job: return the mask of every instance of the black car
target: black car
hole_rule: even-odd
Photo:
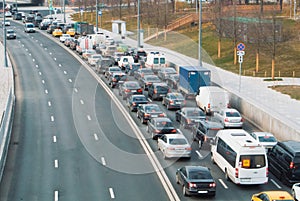
[[[42,30],[47,30],[47,29],[49,26],[51,22],[49,21],[42,21],[39,25],[39,29]]]
[[[139,118],[142,124],[147,123],[148,120],[152,118],[159,117],[164,117],[166,116],[157,104],[140,104],[137,109],[137,118]]]
[[[132,111],[137,111],[137,109],[138,105],[143,104],[147,104],[149,102],[145,96],[146,95],[131,95],[127,100],[127,105],[131,112]]]
[[[152,139],[157,140],[158,137],[162,136],[162,134],[173,134],[177,133],[177,131],[173,124],[173,123],[169,118],[165,117],[156,117],[158,118],[153,118],[148,121],[147,132],[151,134]]]
[[[17,12],[15,14],[14,12],[13,19],[16,20],[22,20],[22,14]]]
[[[199,166],[185,166],[177,170],[176,175],[176,182],[182,186],[182,191],[184,196],[195,195],[208,195],[215,196],[216,192],[216,183],[210,172],[210,171],[207,167]]]
[[[157,77],[159,76],[153,75],[146,75],[140,79],[139,82],[141,86],[142,86],[144,90],[148,90],[149,86],[150,86],[154,83],[159,83],[163,82]]]
[[[127,80],[127,77],[125,73],[121,72],[115,72],[117,73],[112,73],[112,74],[109,78],[109,85],[113,88],[117,86],[117,85],[122,83]]]
[[[179,81],[179,75],[177,74],[173,74],[169,75],[166,79],[166,82],[170,88],[174,89],[178,89]]]
[[[185,128],[190,128],[195,124],[201,121],[206,119],[206,115],[205,114],[202,110],[197,107],[184,107],[179,110],[177,110],[175,114],[176,118],[176,121],[180,122],[181,125]]]
[[[287,183],[288,184],[299,183],[300,181],[300,142],[296,141],[286,141],[282,142],[278,142],[268,153],[268,156],[269,170],[283,182]]]
[[[179,109],[183,107],[184,105],[185,107],[186,102],[184,97],[181,93],[175,92],[170,92],[172,93],[168,93],[164,98],[163,96],[162,105],[166,106],[168,110],[171,109]]]
[[[167,84],[162,82],[158,83],[153,83],[153,84],[149,86],[148,91],[148,96],[151,97],[152,100],[162,100],[164,96],[168,95],[167,94],[170,90]]]
[[[191,131],[192,129],[193,140],[198,142],[199,149],[201,149],[203,145],[204,142],[209,143],[209,144],[213,142],[218,131],[224,128],[222,124],[221,123],[207,120],[203,120],[192,126]]]
[[[119,85],[119,95],[122,96],[123,101],[124,100],[133,94],[143,94],[143,91],[138,82],[134,81],[125,81],[123,84]]]

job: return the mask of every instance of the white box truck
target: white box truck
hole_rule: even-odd
[[[197,105],[207,114],[212,114],[210,113],[216,112],[223,108],[228,108],[229,106],[229,99],[228,92],[225,90],[217,86],[203,86],[199,87],[199,94],[195,97]]]

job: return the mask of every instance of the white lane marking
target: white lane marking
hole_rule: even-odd
[[[42,75],[42,72],[39,71],[39,75]]]
[[[152,101],[149,97],[148,100],[149,102],[153,102]]]
[[[56,58],[54,57],[55,62],[56,60]]]
[[[43,46],[43,44],[40,44],[40,46]]]
[[[49,52],[50,55],[52,55],[52,52]]]
[[[35,59],[31,59],[33,60],[34,63],[35,61]]]
[[[45,84],[45,80],[42,80],[42,83]]]
[[[114,192],[112,188],[109,188],[110,195],[113,200],[115,197]]]
[[[35,41],[38,42],[38,40]]]
[[[47,50],[47,48],[44,48],[44,50]]]
[[[63,65],[59,64],[57,65],[60,67]]]
[[[57,137],[55,136],[53,136],[53,142],[56,143],[57,141]]]
[[[222,179],[218,179],[221,184],[222,184],[225,189],[228,189],[228,187]]]
[[[67,71],[63,71],[64,74],[67,74]]]
[[[40,66],[37,65],[34,67],[38,68]]]
[[[59,196],[58,191],[54,191],[54,201],[58,201],[58,196],[59,198],[58,194]]]
[[[99,139],[96,133],[94,135],[95,140],[98,141]]]
[[[82,101],[81,99],[80,102],[83,106],[84,102],[83,99]]]
[[[75,87],[74,90],[77,94],[78,90],[77,87],[76,89]]]
[[[46,88],[45,93],[48,94],[48,90]]]
[[[199,151],[197,149],[196,152],[199,157],[199,158],[203,158],[203,157]]]
[[[31,53],[29,53],[29,56],[31,56]]]
[[[87,115],[87,118],[90,122],[91,118],[90,115]]]
[[[51,122],[54,122],[54,116],[51,116]]]
[[[51,107],[52,103],[51,105],[51,101],[48,101],[48,106]]]
[[[57,168],[58,168],[58,162],[57,158],[54,162],[54,167]]]
[[[276,180],[271,179],[271,181],[277,188],[281,189],[282,187],[278,184],[276,184],[278,183],[274,181]]]
[[[106,166],[106,162],[104,157],[101,157],[101,161],[104,166]]]
[[[72,83],[72,79],[68,79],[69,82]]]
[[[27,51],[28,51],[28,49],[24,49]]]

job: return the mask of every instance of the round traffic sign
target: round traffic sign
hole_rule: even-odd
[[[240,43],[237,45],[237,49],[240,51],[244,51],[245,47],[246,46],[242,43]]]

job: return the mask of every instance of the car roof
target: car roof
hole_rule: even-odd
[[[158,82],[160,83],[153,83],[152,87],[153,86],[169,86],[167,84],[163,82]]]
[[[225,112],[238,112],[238,113],[240,112],[236,109],[232,108],[223,108],[222,110]]]
[[[172,122],[172,120],[166,117],[156,117],[152,119],[159,122],[165,121],[168,122]]]
[[[187,171],[196,170],[202,171],[206,171],[210,172],[208,168],[203,166],[185,166]]]
[[[208,120],[203,120],[198,123],[201,123],[207,127],[210,128],[220,128],[221,129],[225,127],[219,122]]]
[[[282,141],[284,142],[279,142],[278,144],[285,148],[288,151],[292,154],[295,155],[299,156],[300,154],[300,142],[298,141]]]
[[[257,136],[273,136],[273,137],[275,136],[271,133],[267,132],[251,132]]]
[[[284,200],[293,200],[293,197],[286,191],[265,191],[260,193],[264,193],[268,195],[271,200],[279,200],[277,199]]]
[[[174,134],[164,134],[164,136],[168,137],[166,138],[179,139],[186,139],[186,138],[183,134],[179,134],[178,133]]]
[[[184,107],[180,110],[188,111],[195,110],[199,110],[200,112],[200,108],[196,107]]]

